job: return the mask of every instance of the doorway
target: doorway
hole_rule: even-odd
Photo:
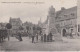
[[[63,29],[62,33],[63,31],[63,36],[66,36],[66,29]]]

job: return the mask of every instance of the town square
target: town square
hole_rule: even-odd
[[[36,2],[38,1],[35,2],[37,3],[33,2],[28,1],[22,2],[23,1],[19,2],[7,1],[9,2],[0,1],[2,2],[0,3],[4,5],[0,5],[1,10],[0,11],[1,11],[0,20],[0,51],[80,51],[80,21],[79,23],[80,15],[80,3],[79,5],[80,1],[78,0],[69,0],[71,1],[67,0],[68,1],[60,0],[62,1],[54,0],[55,1],[51,0],[50,3],[48,0],[46,1],[40,1]],[[71,3],[72,2],[74,3]],[[13,4],[14,3],[16,4]]]

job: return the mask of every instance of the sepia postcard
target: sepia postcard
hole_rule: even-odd
[[[10,51],[17,52],[17,51],[24,52],[28,51],[32,52],[34,51],[38,52],[41,51],[45,52],[44,51],[52,52],[56,51],[54,52],[60,51],[58,52],[63,51],[80,51],[80,0],[0,0],[0,52],[6,52]]]

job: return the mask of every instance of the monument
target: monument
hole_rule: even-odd
[[[55,14],[55,9],[52,5],[49,9],[48,16],[48,22],[49,34],[51,32],[53,34],[55,42],[56,41],[61,41],[62,40],[62,36],[58,31],[57,27],[56,29],[55,21],[56,13]]]

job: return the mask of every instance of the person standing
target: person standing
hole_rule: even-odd
[[[45,33],[44,36],[44,42],[48,41],[46,40],[47,38]]]
[[[52,42],[52,33],[50,31],[49,38],[50,42]]]
[[[51,41],[50,40],[50,35],[48,33],[47,38],[47,42]]]
[[[70,37],[73,38],[73,34],[71,33],[73,33],[73,29],[71,29]]]
[[[35,36],[34,31],[34,27],[31,27],[31,31],[32,43],[34,43],[34,39],[35,37],[34,34]]]
[[[32,43],[34,43],[34,37],[36,36],[32,35]]]
[[[36,33],[36,40],[38,43],[38,33]]]
[[[66,35],[66,31],[67,30],[63,29],[63,37],[67,36]]]
[[[41,34],[41,40],[43,43],[43,34]]]

